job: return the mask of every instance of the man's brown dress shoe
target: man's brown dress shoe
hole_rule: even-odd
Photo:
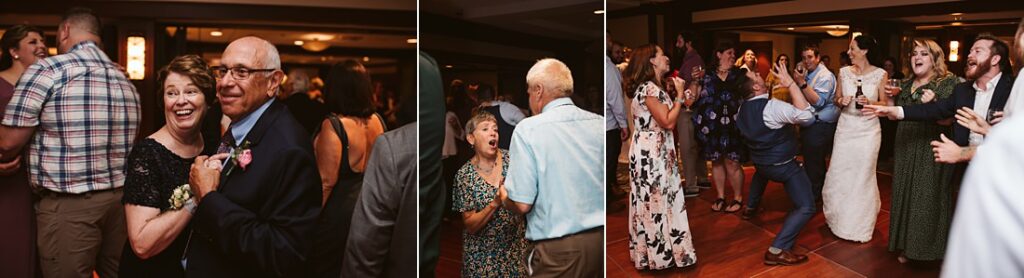
[[[778,254],[772,254],[768,251],[765,252],[764,259],[764,265],[795,265],[800,264],[807,261],[807,255],[800,255],[792,253],[792,252],[784,250]]]

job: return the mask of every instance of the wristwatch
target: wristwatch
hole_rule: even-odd
[[[807,84],[806,82],[798,87],[802,90],[807,88],[808,86],[808,82]]]

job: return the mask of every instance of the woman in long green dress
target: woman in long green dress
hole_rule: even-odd
[[[953,214],[952,166],[935,162],[930,141],[939,140],[941,133],[950,136],[952,122],[901,121],[898,125],[895,146],[893,182],[890,221],[889,250],[899,252],[899,262],[905,263],[907,259],[929,261],[942,259]],[[894,97],[895,105],[902,106],[933,102],[950,97],[957,82],[957,77],[947,71],[942,50],[933,40],[915,40],[910,58],[911,76],[901,82],[899,93]]]

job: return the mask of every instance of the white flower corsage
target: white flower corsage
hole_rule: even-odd
[[[171,196],[169,200],[171,210],[178,210],[184,207],[186,207],[188,202],[192,200],[193,195],[189,184],[184,184],[174,189]]]

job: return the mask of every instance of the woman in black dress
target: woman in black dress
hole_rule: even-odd
[[[128,157],[126,168],[127,174],[122,202],[125,206],[128,241],[123,252],[120,265],[120,277],[184,277],[181,260],[188,238],[187,227],[196,206],[192,199],[180,194],[188,187],[190,167],[195,157],[205,152],[202,133],[203,121],[215,96],[214,86],[215,80],[206,63],[196,54],[176,57],[169,65],[159,72],[158,81],[161,94],[159,99],[164,112],[166,123],[161,129],[135,145]]]
[[[332,114],[322,121],[313,143],[322,184],[323,207],[315,230],[313,251],[310,257],[310,272],[308,277],[336,277],[340,275],[342,259],[353,213],[362,188],[363,176],[376,138],[386,131],[386,126],[381,116],[375,113],[372,98],[372,89],[370,77],[363,65],[353,60],[335,64],[330,70],[325,86],[325,100],[327,108]]]

